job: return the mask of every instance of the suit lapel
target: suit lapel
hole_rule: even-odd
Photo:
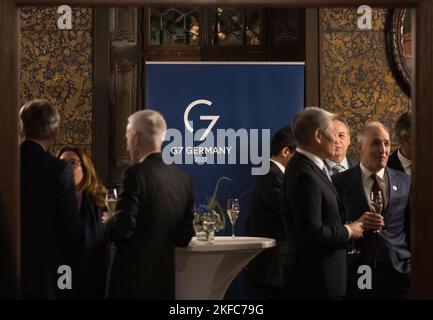
[[[389,209],[392,205],[395,199],[395,191],[397,191],[399,187],[399,181],[398,177],[394,175],[392,171],[385,168],[387,174],[388,184],[388,204],[383,213],[384,217],[388,212],[388,207]]]
[[[333,184],[328,178],[323,171],[322,171],[313,163],[310,164],[313,166],[313,169],[321,178],[330,188],[338,197],[338,192]]]
[[[298,153],[297,153],[304,162],[305,162],[312,167],[313,171],[323,180],[332,191],[335,195],[337,199],[337,201],[339,205],[341,218],[342,218],[344,222],[346,219],[343,207],[343,205],[340,199],[339,194],[334,185],[328,178],[323,171],[320,170],[316,164],[312,162],[309,158],[302,154]]]
[[[354,182],[355,190],[353,190],[353,192],[354,196],[360,199],[360,208],[363,208],[363,211],[370,211],[369,199],[367,199],[364,191],[364,187],[362,179],[362,175],[360,166],[359,164],[355,167],[354,172]],[[357,197],[358,193],[361,192],[362,197]]]
[[[338,195],[338,193],[337,191],[330,180],[328,178],[323,171],[320,170],[317,165],[306,156],[300,153],[297,153],[301,159],[309,165],[313,170],[331,189]]]
[[[283,173],[279,167],[272,161],[270,161],[270,171],[273,172],[279,176],[281,175],[282,177]]]

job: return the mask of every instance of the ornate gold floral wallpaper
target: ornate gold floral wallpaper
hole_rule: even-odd
[[[61,132],[57,143],[53,148],[53,152],[66,145],[80,146],[91,155],[92,135],[92,30],[92,8],[72,7],[72,30],[60,30],[57,25],[57,21],[61,14],[57,13],[57,7],[27,7],[21,8],[21,57],[20,96],[21,104],[31,99],[38,98],[43,98],[47,99],[57,106],[61,116]]]
[[[411,106],[410,98],[401,90],[390,69],[387,54],[385,28],[388,9],[373,9],[372,30],[359,30],[357,24],[358,15],[355,8],[351,9],[336,8],[332,9],[322,9],[320,13],[321,39],[321,103],[322,107],[332,112],[339,114],[347,120],[351,128],[352,142],[350,153],[355,155],[356,135],[361,126],[368,120],[378,120],[384,123],[392,132],[397,118],[404,112],[410,110]]]

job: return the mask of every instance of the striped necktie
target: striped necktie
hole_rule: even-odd
[[[330,175],[333,176],[335,174],[337,174],[345,170],[345,168],[340,164],[338,164],[334,166],[330,171]]]
[[[332,180],[327,168],[325,164],[324,166],[323,164],[322,171],[326,176],[331,183],[332,181]]]

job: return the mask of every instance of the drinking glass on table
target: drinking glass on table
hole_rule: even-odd
[[[240,211],[239,200],[237,199],[228,199],[227,202],[227,214],[230,220],[232,227],[232,237],[234,240],[235,236],[235,224],[238,217]]]

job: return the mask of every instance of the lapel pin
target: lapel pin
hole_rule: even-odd
[[[398,187],[397,189],[397,186],[393,185],[395,186],[392,187],[394,191],[397,191]]]

